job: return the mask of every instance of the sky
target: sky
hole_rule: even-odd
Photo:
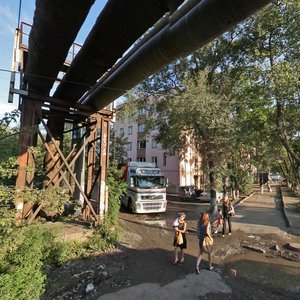
[[[33,18],[35,7],[35,0],[0,0],[0,78],[0,119],[4,114],[5,112],[9,112],[18,107],[18,97],[15,97],[13,104],[8,103],[9,86],[10,78],[10,73],[12,65],[12,58],[14,41],[15,31],[18,25],[19,5],[21,1],[21,9],[20,20],[29,24],[33,24]],[[75,42],[81,45],[83,44],[89,32],[107,1],[108,0],[96,0],[75,40]]]

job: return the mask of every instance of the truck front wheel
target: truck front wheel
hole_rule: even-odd
[[[130,213],[133,213],[134,209],[133,208],[132,200],[130,199],[128,199],[128,209]]]

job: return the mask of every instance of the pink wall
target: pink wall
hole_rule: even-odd
[[[184,160],[179,160],[178,155],[172,156],[167,156],[166,160],[166,164],[164,165],[164,151],[158,143],[156,148],[152,148],[152,142],[153,136],[158,131],[154,130],[150,133],[152,134],[146,138],[147,142],[146,143],[145,157],[147,162],[152,162],[152,157],[157,157],[157,166],[162,169],[164,175],[168,178],[169,184],[168,192],[178,192],[179,186],[184,185],[190,185],[195,184],[194,179],[194,175],[200,173],[195,166],[194,154],[191,148],[188,148]],[[132,161],[137,161],[138,135],[138,127],[137,122],[119,122],[117,118],[114,124],[114,129],[117,135],[120,135],[120,128],[124,128],[124,138],[127,138],[127,141],[132,143],[132,150],[127,152],[127,157],[124,157],[124,160],[131,158]],[[128,136],[128,126],[132,126],[132,134]]]

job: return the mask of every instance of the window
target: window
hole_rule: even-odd
[[[127,151],[131,151],[132,149],[132,142],[128,142],[127,145]]]
[[[144,157],[137,157],[137,161],[140,162],[145,162],[146,160],[146,158]]]
[[[140,108],[139,111],[139,115],[141,116],[142,115],[146,115],[147,113],[147,108],[144,106]]]
[[[132,126],[128,126],[128,135],[132,135]]]
[[[127,160],[128,162],[132,161],[132,159],[128,157]]]
[[[154,162],[157,166],[157,156],[153,156],[155,157],[151,157],[153,158],[151,159],[153,163]]]
[[[124,128],[120,128],[120,137],[124,137]]]
[[[152,104],[151,107],[152,114],[153,113],[155,113],[157,109],[156,108],[156,104]]]
[[[138,141],[138,149],[146,149],[146,141],[145,140],[143,141]]]
[[[145,127],[146,127],[144,123],[140,124],[138,124],[138,132],[141,133],[145,131]]]
[[[152,139],[152,148],[157,148],[157,144],[155,139]]]
[[[167,162],[167,155],[165,152],[163,155],[163,166],[166,166]]]

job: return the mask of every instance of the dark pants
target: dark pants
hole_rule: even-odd
[[[226,230],[226,222],[228,222],[229,232],[230,234],[231,232],[231,218],[229,215],[228,217],[224,217],[223,227],[222,231],[222,235],[224,235]]]

